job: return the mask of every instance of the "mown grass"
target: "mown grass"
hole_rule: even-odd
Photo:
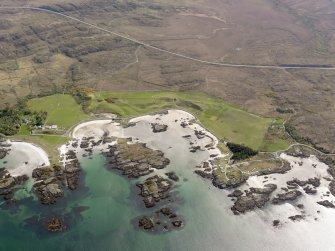
[[[122,117],[127,118],[141,115],[165,109],[172,108],[182,109],[190,112],[195,115],[202,125],[216,135],[220,139],[248,146],[256,150],[270,149],[274,151],[285,148],[288,143],[273,139],[269,148],[265,140],[265,136],[273,120],[272,118],[261,117],[250,113],[228,104],[219,99],[213,98],[205,94],[196,92],[112,92],[99,92],[93,94],[88,109],[93,112],[110,112],[115,113]]]
[[[35,111],[46,111],[48,114],[46,121],[46,124],[49,125],[55,124],[59,127],[65,129],[69,128],[73,125],[85,119],[89,118],[89,116],[83,112],[81,106],[77,104],[73,97],[70,95],[55,94],[55,95],[48,96],[39,98],[35,98],[28,101],[27,105],[30,110]]]
[[[26,125],[21,125],[19,132],[18,131],[17,135],[30,135],[30,131],[28,126]]]

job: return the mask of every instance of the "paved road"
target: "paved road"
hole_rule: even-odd
[[[18,7],[0,6],[0,10],[28,10],[44,12],[57,15],[83,24],[92,27],[96,29],[113,35],[127,40],[146,47],[168,54],[173,55],[177,57],[182,58],[196,62],[205,64],[225,67],[240,68],[248,68],[271,69],[297,69],[320,70],[335,70],[335,67],[313,66],[296,66],[288,65],[284,66],[282,65],[262,65],[240,64],[222,63],[203,60],[181,54],[151,45],[147,43],[138,40],[129,36],[126,36],[110,30],[100,27],[96,25],[68,15],[55,11],[47,9],[35,7],[30,7],[28,6]]]

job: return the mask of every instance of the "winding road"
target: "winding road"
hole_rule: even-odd
[[[127,36],[121,34],[101,27],[95,24],[89,23],[80,19],[55,11],[43,8],[26,6],[17,7],[5,6],[0,6],[0,10],[28,10],[44,12],[57,15],[77,22],[104,32],[127,40],[139,45],[158,51],[175,56],[181,58],[200,63],[210,65],[226,67],[239,68],[277,69],[297,69],[320,70],[335,70],[335,67],[330,66],[330,67],[321,66],[297,65],[263,65],[241,64],[223,63],[203,60],[185,55],[165,49],[155,46],[149,44],[138,40],[134,38]]]

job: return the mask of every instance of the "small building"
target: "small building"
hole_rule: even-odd
[[[23,124],[27,125],[31,123],[32,122],[28,119],[26,118],[24,119],[23,120]]]
[[[52,125],[51,124],[50,129],[55,130],[59,129],[58,128],[58,126],[56,125]]]

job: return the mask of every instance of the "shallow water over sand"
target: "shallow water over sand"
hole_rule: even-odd
[[[0,211],[0,250],[147,250],[329,250],[333,250],[335,243],[333,239],[335,232],[335,210],[314,205],[320,212],[317,222],[312,217],[300,222],[287,222],[279,228],[272,228],[272,221],[281,216],[287,219],[287,212],[293,209],[290,204],[272,207],[238,216],[234,216],[230,209],[232,203],[227,196],[228,191],[220,190],[213,187],[210,182],[194,174],[195,166],[208,158],[209,153],[205,151],[194,153],[189,152],[189,141],[181,137],[186,132],[175,130],[172,126],[166,132],[153,134],[149,122],[143,121],[134,126],[123,129],[119,132],[114,130],[114,133],[127,137],[131,136],[147,143],[151,147],[162,150],[171,161],[170,165],[160,172],[174,171],[181,178],[173,187],[178,203],[177,213],[183,216],[186,220],[186,225],[182,230],[155,235],[146,233],[138,230],[133,220],[137,215],[148,214],[148,210],[144,208],[134,188],[135,181],[131,181],[115,172],[105,169],[105,158],[97,150],[92,159],[81,157],[83,172],[83,183],[80,189],[71,193],[67,193],[64,199],[53,206],[41,206],[38,201],[22,201],[18,203],[17,210],[8,217],[9,211],[3,208]],[[39,229],[33,224],[21,224],[24,220],[37,214],[41,212],[40,217],[47,215],[53,215],[57,216],[68,213],[69,223],[68,229],[62,233],[49,233]],[[299,175],[300,170],[292,169],[293,176]],[[306,166],[317,159],[304,161]],[[258,182],[255,178],[250,180],[251,185]],[[307,198],[303,197],[304,204],[308,204]],[[100,129],[91,131],[91,133],[98,133]],[[275,175],[276,179],[280,179],[280,175]],[[298,161],[292,157],[291,162]],[[77,130],[77,134],[85,132]]]

